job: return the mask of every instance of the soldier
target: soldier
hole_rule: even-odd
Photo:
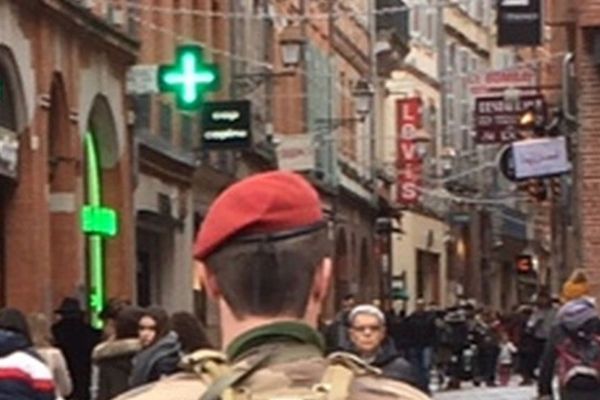
[[[223,344],[226,350],[226,358],[200,351],[185,358],[182,366],[186,371],[130,392],[117,399],[122,400],[154,399],[207,400],[243,398],[330,399],[381,399],[426,400],[430,398],[408,384],[383,378],[381,372],[351,355],[334,355],[328,359],[323,356],[324,343],[315,329],[331,278],[332,264],[328,255],[330,246],[327,229],[318,194],[304,178],[291,172],[269,172],[252,176],[231,186],[218,197],[210,209],[198,235],[194,252],[198,271],[208,295],[218,303]]]

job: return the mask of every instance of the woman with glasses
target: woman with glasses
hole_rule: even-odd
[[[177,334],[170,329],[170,323],[168,314],[164,309],[157,307],[149,307],[144,312],[138,323],[138,336],[142,349],[132,360],[133,366],[132,373],[130,379],[130,387],[135,387],[158,380],[165,376],[170,375],[177,371],[177,366],[181,356],[181,346]]]
[[[374,305],[364,304],[355,307],[350,311],[348,319],[349,323],[349,336],[352,344],[351,348],[347,350],[355,354],[368,364],[381,369],[384,376],[408,383],[424,391],[429,392],[425,384],[419,380],[418,375],[414,369],[397,351],[391,338],[387,335],[386,322],[383,312]]]

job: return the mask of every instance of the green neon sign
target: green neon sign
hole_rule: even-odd
[[[217,91],[220,86],[220,75],[219,70],[216,64],[206,64],[203,55],[203,51],[200,46],[192,45],[186,45],[177,47],[175,65],[160,65],[158,71],[158,87],[161,92],[172,92],[175,96],[177,107],[184,110],[195,110],[201,107],[205,92]]]
[[[88,242],[89,288],[88,304],[91,312],[91,324],[97,328],[102,328],[102,321],[99,316],[106,302],[105,262],[104,247],[104,238],[115,236],[118,232],[118,218],[115,210],[102,206],[102,190],[98,151],[94,136],[91,132],[87,132],[84,139],[84,148],[86,156],[87,190],[87,202],[84,206],[81,214],[82,220],[82,231],[86,234]]]

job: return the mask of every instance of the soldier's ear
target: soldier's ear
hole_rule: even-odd
[[[221,296],[221,292],[217,283],[216,276],[203,262],[199,261],[195,261],[196,268],[199,279],[203,289],[208,295],[212,300],[218,300]]]
[[[332,263],[331,258],[327,257],[321,261],[320,267],[317,267],[314,279],[312,295],[316,300],[321,301],[325,301],[329,288],[331,280],[332,270]]]

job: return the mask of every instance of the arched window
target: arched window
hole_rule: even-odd
[[[0,127],[15,131],[17,130],[14,96],[9,81],[9,75],[5,67],[0,63]]]

